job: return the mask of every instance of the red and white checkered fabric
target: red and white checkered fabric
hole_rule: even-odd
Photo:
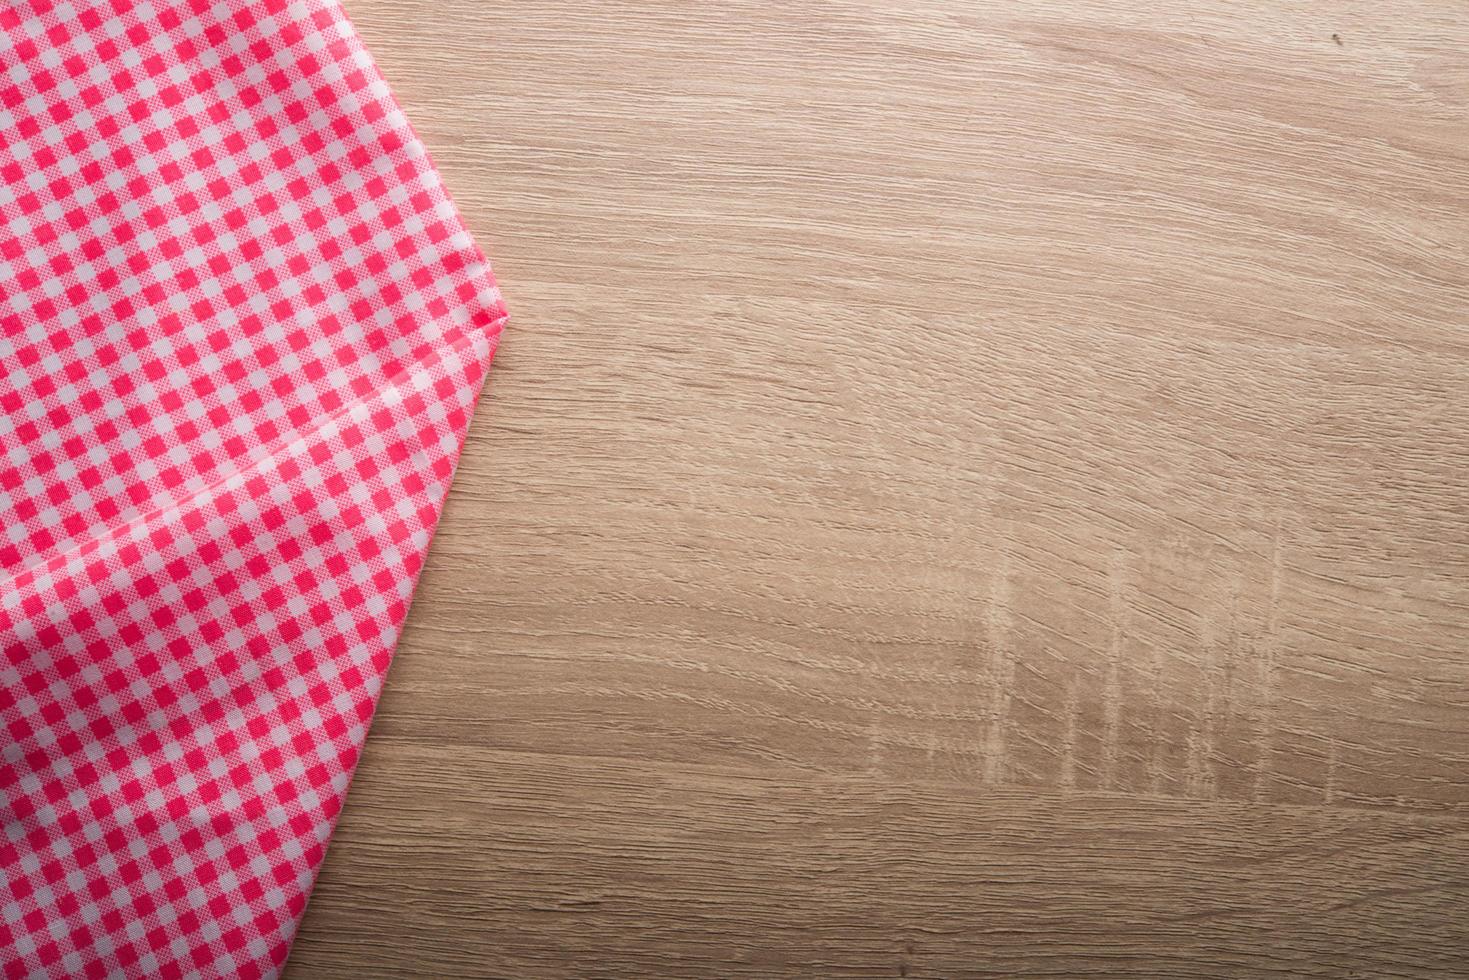
[[[335,0],[4,0],[0,5],[0,699],[0,972],[5,977],[262,977],[280,972],[345,793],[504,315],[498,289],[425,154]]]

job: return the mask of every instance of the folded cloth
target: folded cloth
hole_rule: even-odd
[[[494,282],[423,151],[336,0],[5,0],[0,14],[0,735],[0,977],[273,976],[282,968],[353,770],[505,314]]]

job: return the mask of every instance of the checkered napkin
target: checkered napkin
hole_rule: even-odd
[[[425,154],[335,0],[0,0],[0,701],[0,977],[270,976],[280,972],[348,785],[504,315],[497,287]]]

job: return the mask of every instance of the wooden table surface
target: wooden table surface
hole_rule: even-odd
[[[348,803],[294,952],[289,977],[1441,977],[1469,975],[1469,5],[1451,0],[1118,3],[1113,0],[748,0],[716,2],[347,0],[347,5],[500,275],[512,314]]]

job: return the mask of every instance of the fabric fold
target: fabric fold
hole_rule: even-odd
[[[0,963],[5,977],[275,976],[282,968],[350,780],[505,314],[497,287],[422,148],[335,0],[24,1],[0,8],[0,717]]]

